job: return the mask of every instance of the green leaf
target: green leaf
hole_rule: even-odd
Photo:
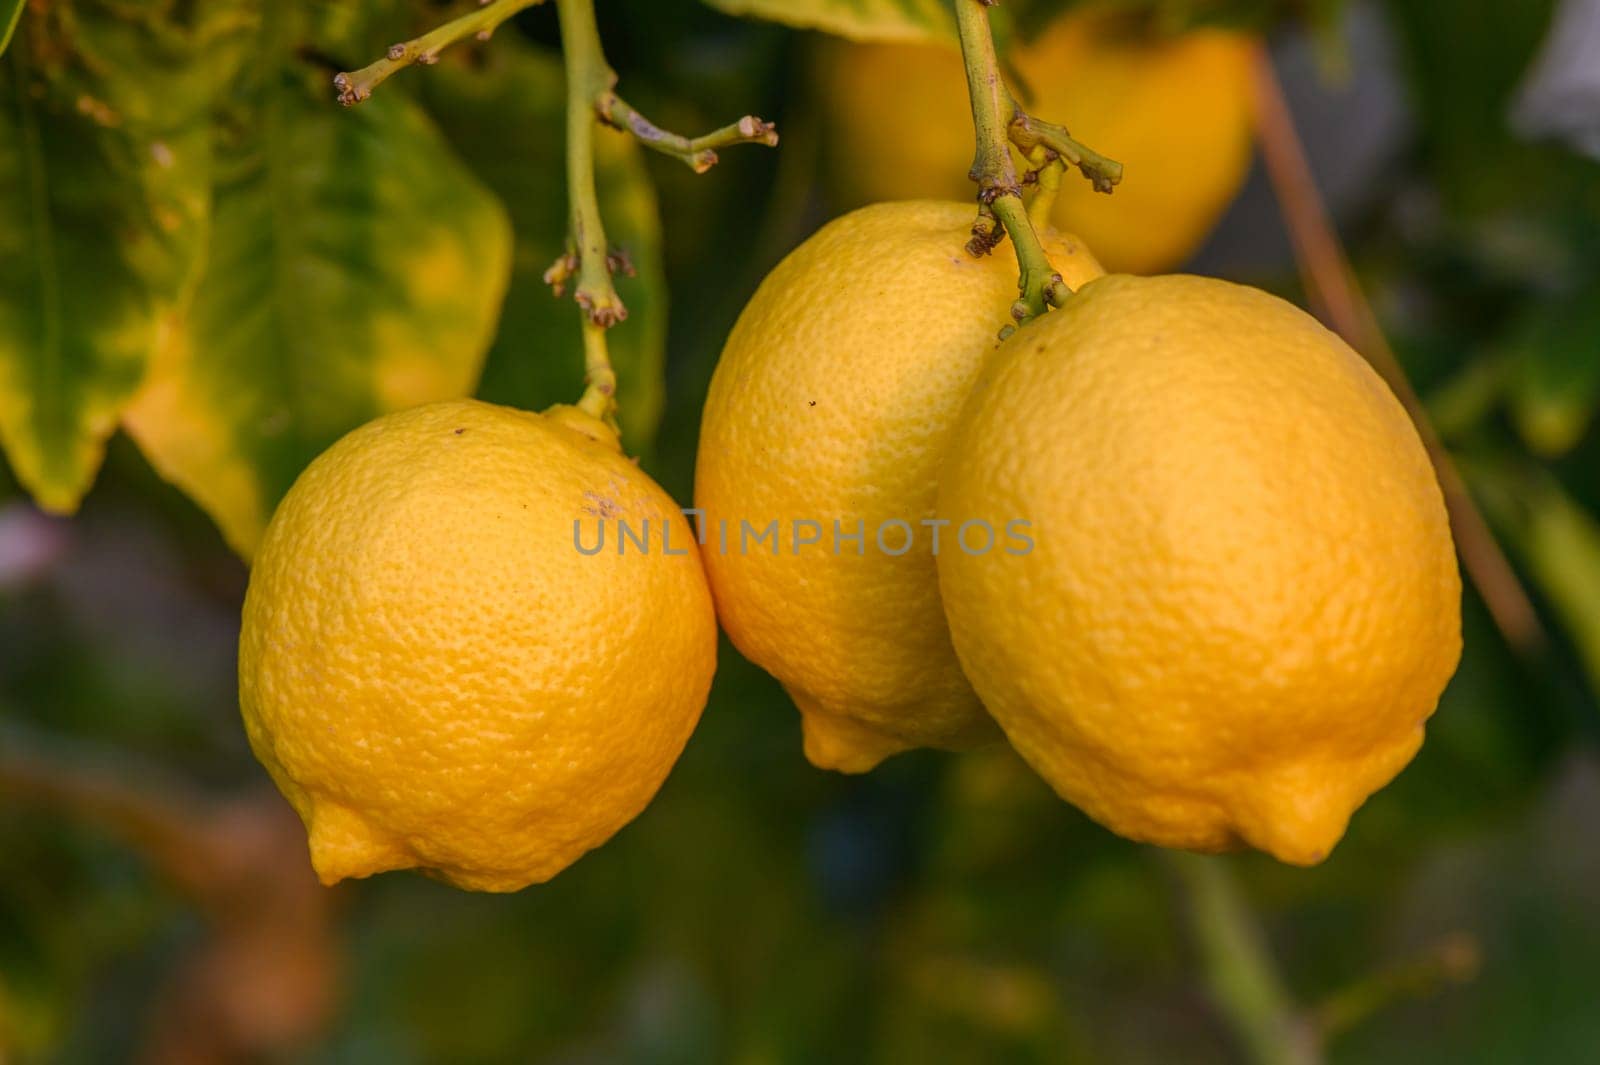
[[[0,0],[0,55],[4,54],[11,41],[21,17],[26,0]]]
[[[1506,466],[1475,465],[1465,467],[1471,485],[1562,622],[1562,627],[1581,659],[1596,691],[1600,691],[1600,521],[1573,499],[1553,476],[1532,466],[1515,470]]]
[[[1561,151],[1519,141],[1506,116],[1550,26],[1555,0],[1409,0],[1383,6],[1402,50],[1401,64],[1407,75],[1408,100],[1416,114],[1418,160],[1437,189],[1444,211],[1455,216],[1497,218],[1509,212],[1551,212],[1574,200],[1593,204],[1593,164]]]
[[[203,92],[186,38],[157,32],[145,23],[108,17],[93,4],[82,4],[69,32],[46,12],[0,64],[0,442],[21,484],[48,510],[71,512],[92,482],[119,413],[141,380],[161,313],[179,298],[199,259],[206,206],[207,155],[203,121]]]
[[[263,3],[243,45],[250,58],[218,104],[213,222],[207,261],[191,302],[167,321],[148,382],[127,412],[125,424],[156,468],[207,509],[233,547],[248,558],[278,500],[308,461],[348,430],[383,412],[473,391],[504,295],[510,264],[510,235],[504,208],[461,164],[422,110],[393,85],[354,110],[335,107],[327,73],[298,58],[306,33],[293,6]]]
[[[1564,620],[1566,630],[1588,670],[1593,684],[1600,691],[1600,521],[1573,501],[1552,480],[1542,485],[1539,493],[1530,499],[1522,540],[1531,568],[1543,591]]]
[[[576,400],[583,388],[583,359],[579,312],[570,296],[557,300],[541,275],[566,247],[568,224],[564,179],[564,75],[559,57],[536,50],[507,33],[498,36],[475,66],[458,53],[418,77],[424,100],[459,153],[510,208],[516,239],[510,294],[478,393],[484,398],[532,409]],[[627,449],[636,454],[649,449],[663,407],[666,298],[658,207],[640,150],[631,138],[602,128],[596,132],[597,183],[608,240],[628,253],[638,276],[617,278],[617,287],[630,316],[608,333],[609,347],[618,378],[619,419]]]
[[[1592,289],[1560,306],[1537,305],[1514,341],[1512,355],[1515,367],[1511,393],[1512,410],[1518,427],[1531,449],[1545,456],[1561,456],[1577,444],[1587,430],[1600,403],[1600,289]]]
[[[729,14],[765,19],[796,27],[820,30],[856,40],[905,41],[949,41],[955,38],[955,27],[949,0],[704,0],[711,6]]]

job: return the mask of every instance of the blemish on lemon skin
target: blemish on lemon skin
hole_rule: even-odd
[[[615,501],[608,497],[602,496],[595,492],[586,490],[583,494],[585,502],[581,509],[586,513],[601,518],[614,518],[621,514],[622,510]]]

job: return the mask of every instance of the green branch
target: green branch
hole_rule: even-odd
[[[1109,194],[1122,179],[1123,169],[1121,164],[1096,152],[1072,138],[1065,127],[1039,119],[1030,115],[1014,104],[1014,111],[1007,134],[1014,145],[1030,156],[1037,148],[1044,148],[1070,165],[1077,167],[1083,176],[1090,181],[1096,191]]]
[[[1264,937],[1222,859],[1174,851],[1167,856],[1186,892],[1194,937],[1211,997],[1247,1050],[1250,1060],[1258,1065],[1318,1065],[1323,1059],[1315,1028],[1299,1009],[1279,977]]]
[[[1013,143],[1031,158],[1045,151],[1077,167],[1105,192],[1121,180],[1122,167],[1070,138],[1065,128],[1033,118],[1020,107],[1002,77],[986,9],[998,0],[955,0],[957,20],[976,137],[975,159],[968,176],[977,184],[980,215],[967,249],[977,256],[990,251],[1009,233],[1019,262],[1019,299],[1012,307],[1012,316],[1021,325],[1062,304],[1070,291],[1048,260],[1022,199],[1022,185],[1011,150]],[[1055,161],[1040,156],[1041,171],[1029,172],[1038,177]]]
[[[1008,129],[1016,106],[1001,76],[988,17],[981,0],[956,0],[958,26],[976,138],[975,156],[969,175],[978,186],[980,217],[968,249],[978,255],[992,250],[1005,235],[1010,234],[1020,267],[1019,298],[1011,313],[1019,324],[1045,313],[1050,303],[1059,301],[1065,294],[1061,277],[1053,268],[1023,207],[1021,186],[1009,145]]]
[[[1029,153],[1030,170],[1025,174],[1023,184],[1035,184],[1036,190],[1028,204],[1028,215],[1036,228],[1048,225],[1050,215],[1059,191],[1066,164],[1060,155],[1040,145]]]
[[[755,143],[776,147],[778,138],[774,124],[753,115],[746,115],[737,121],[703,136],[691,139],[658,127],[611,90],[603,94],[596,100],[596,110],[601,120],[617,129],[630,133],[644,146],[681,160],[697,173],[704,173],[719,161],[716,149],[742,143]]]
[[[519,12],[544,1],[540,0],[491,0],[476,10],[461,16],[417,38],[390,46],[385,57],[354,72],[341,72],[333,79],[340,103],[351,106],[369,98],[376,87],[398,71],[414,64],[429,65],[435,63],[444,49],[470,35],[480,41],[487,40],[501,24]]]
[[[545,273],[544,278],[558,297],[574,282],[574,297],[582,312],[587,387],[578,405],[589,414],[614,425],[616,378],[609,356],[605,330],[627,318],[627,310],[613,283],[615,273],[634,273],[625,253],[609,248],[595,186],[594,131],[597,121],[627,132],[646,147],[680,159],[699,173],[717,163],[717,148],[742,143],[778,144],[775,126],[752,115],[698,138],[688,138],[660,128],[616,94],[617,77],[604,56],[591,0],[556,0],[566,75],[566,168],[570,221],[568,250]],[[432,65],[444,49],[468,36],[485,41],[507,18],[544,0],[481,0],[482,6],[412,40],[391,46],[386,57],[356,71],[340,73],[334,79],[340,102],[349,107],[370,97],[374,88],[401,69],[414,64]]]
[[[597,118],[596,103],[603,95],[611,94],[617,77],[604,58],[591,0],[556,0],[567,83],[566,122],[566,164],[570,219],[570,249],[551,271],[561,270],[557,290],[569,274],[576,273],[575,299],[584,314],[583,331],[587,387],[577,406],[593,416],[608,422],[614,421],[616,378],[609,357],[605,330],[624,319],[628,313],[614,287],[608,245],[596,192],[593,135]]]
[[[1314,1024],[1325,1039],[1334,1039],[1399,1001],[1430,996],[1444,986],[1468,982],[1475,977],[1481,965],[1481,949],[1476,939],[1465,933],[1455,933],[1444,938],[1419,955],[1369,975],[1324,1000],[1310,1013]]]
[[[778,137],[773,125],[751,115],[706,136],[691,139],[659,128],[616,94],[617,76],[605,59],[591,0],[556,0],[567,81],[566,126],[570,240],[568,250],[544,275],[559,296],[569,280],[575,280],[574,298],[584,314],[583,333],[587,387],[577,406],[593,416],[614,424],[616,376],[609,357],[605,330],[626,318],[627,311],[612,282],[615,274],[633,272],[626,256],[609,248],[596,192],[593,136],[597,121],[626,131],[647,147],[681,159],[699,173],[716,163],[716,148],[739,143],[777,144]]]

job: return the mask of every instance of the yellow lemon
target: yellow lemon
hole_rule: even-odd
[[[1032,95],[1025,102],[1032,115],[1067,126],[1078,140],[1124,164],[1125,178],[1112,195],[1097,194],[1075,171],[1065,177],[1051,220],[1082,237],[1110,271],[1151,273],[1177,266],[1197,249],[1244,182],[1251,159],[1253,114],[1250,73],[1253,37],[1210,28],[1164,37],[1101,13],[1075,13],[1052,22],[1036,40],[1013,48],[1009,58]],[[821,66],[822,91],[834,144],[834,183],[851,203],[905,197],[966,198],[973,192],[966,175],[974,155],[973,131],[959,51],[934,45],[840,43],[827,45]]]
[[[805,753],[819,767],[863,772],[894,752],[917,746],[962,748],[999,735],[958,668],[939,603],[933,548],[937,462],[952,422],[1017,294],[1017,263],[1008,241],[986,258],[973,259],[964,249],[976,207],[957,203],[906,202],[868,206],[819,230],[772,271],[746,306],[724,348],[705,403],[697,465],[695,498],[706,522],[705,562],[722,624],[738,649],[781,681],[803,713]],[[1046,233],[1045,248],[1070,287],[1100,274],[1093,257],[1071,237]]]
[[[614,834],[645,807],[674,765],[704,706],[715,663],[715,619],[691,529],[669,496],[619,452],[613,431],[571,407],[539,415],[464,399],[383,416],[348,434],[306,468],[276,511],[254,564],[244,610],[240,652],[241,706],[252,748],[307,825],[312,862],[323,882],[416,866],[464,888],[505,892],[547,879]]]
[[[1213,852],[1248,843],[1296,865],[1320,862],[1342,835],[1352,811],[1410,761],[1460,653],[1460,583],[1442,496],[1417,433],[1398,402],[1358,354],[1300,310],[1258,290],[1194,276],[1113,276],[1086,285],[1067,305],[1009,339],[976,384],[952,436],[939,494],[938,513],[954,524],[1025,522],[1032,549],[941,552],[937,570],[956,649],[975,687],[1020,754],[1063,796],[1121,835],[1170,846]]]

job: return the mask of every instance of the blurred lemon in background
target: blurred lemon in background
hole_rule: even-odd
[[[1097,12],[1079,12],[1055,20],[1034,40],[1015,44],[1006,56],[1021,80],[1013,86],[1030,114],[1065,126],[1083,143],[1125,165],[1123,180],[1111,195],[1097,194],[1076,171],[1065,176],[1052,216],[1055,225],[1078,234],[1111,272],[1154,273],[1180,265],[1199,247],[1241,186],[1251,163],[1253,118],[1250,71],[1254,37],[1224,30],[1200,29],[1176,35],[1159,35],[1135,21]],[[966,176],[973,159],[974,137],[960,51],[932,45],[830,43],[825,44],[819,70],[831,144],[831,184],[847,204],[910,197],[971,200],[975,189]]]

